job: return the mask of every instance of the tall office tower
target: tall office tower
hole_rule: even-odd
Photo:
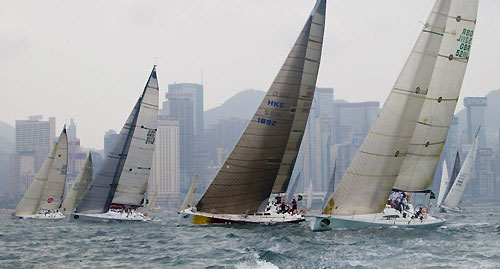
[[[118,136],[117,132],[115,130],[111,130],[111,129],[106,132],[105,131],[104,140],[104,157],[108,155],[108,154],[113,148],[115,142]],[[95,171],[95,166],[94,169]]]
[[[161,208],[170,209],[177,209],[180,204],[180,174],[179,153],[179,132],[180,130],[179,123],[174,116],[159,116],[158,127],[155,142],[155,148],[150,176],[148,183],[148,197],[150,200],[157,191],[157,203]]]
[[[15,152],[11,160],[11,182],[10,186],[11,190],[11,198],[15,199],[23,195],[26,190],[45,160],[53,145],[55,137],[55,130],[56,118],[50,117],[48,121],[43,121],[43,116],[32,116],[27,120],[16,120]]]
[[[76,138],[77,136],[77,130],[76,123],[75,125],[73,118],[72,120],[71,118],[70,123],[67,128],[67,132],[68,138]]]
[[[174,93],[167,93],[168,100],[164,104],[164,106],[168,112],[168,116],[175,118],[179,123],[179,154],[180,176],[180,190],[181,194],[185,194],[189,188],[194,176],[194,153],[195,149],[194,130],[194,113],[193,115],[194,108],[192,94]]]
[[[333,138],[334,132],[333,128],[334,120],[334,107],[333,103],[334,93],[333,88],[316,88],[316,90],[303,141],[302,140],[303,152],[302,163],[297,165],[302,165],[302,171],[301,176],[303,180],[303,188],[308,188],[309,181],[312,180],[313,184],[313,188],[315,192],[323,191],[327,188],[329,179],[333,170],[333,160],[331,159],[330,148],[333,144]]]
[[[77,127],[72,118],[71,121],[67,128],[68,140],[68,161],[67,174],[67,178],[72,179],[76,178],[76,176],[81,169],[87,157],[86,151],[85,153],[82,149],[80,144],[80,140],[77,136]]]
[[[231,117],[231,118],[219,120],[216,124],[212,124],[205,132],[206,138],[206,143],[209,154],[209,160],[212,165],[217,165],[219,160],[218,159],[218,149],[221,148],[225,149],[227,153],[231,152],[234,146],[242,134],[244,130],[248,123],[248,120],[243,120],[235,117]]]
[[[379,102],[344,103],[336,102],[334,106],[335,124],[334,131],[335,129],[334,142],[336,144],[343,144],[348,143],[361,144],[362,140],[364,140],[379,112],[380,108]]]
[[[478,186],[478,194],[483,198],[492,198],[495,194],[496,180],[493,169],[492,165],[494,164],[494,156],[492,148],[481,148],[478,150],[478,154],[476,163],[476,167],[477,171],[476,171]]]
[[[464,97],[464,105],[467,110],[467,144],[472,144],[472,140],[473,140],[480,125],[481,129],[479,135],[479,148],[483,148],[486,147],[486,138],[485,134],[486,130],[485,121],[485,112],[487,105],[487,97]]]
[[[177,83],[168,85],[168,92],[166,95],[167,100],[163,105],[162,113],[176,117],[179,122],[180,132],[180,160],[181,182],[181,194],[186,193],[196,173],[200,173],[203,175],[198,175],[200,182],[208,181],[204,175],[207,168],[205,165],[208,161],[208,151],[205,144],[204,133],[204,122],[203,85],[194,83]]]

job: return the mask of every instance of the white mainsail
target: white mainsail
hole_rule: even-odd
[[[42,166],[38,172],[35,178],[31,184],[21,200],[16,207],[13,215],[18,216],[23,216],[32,215],[36,214],[39,207],[45,182],[47,182],[56,151],[58,147],[58,143],[56,142]]]
[[[437,0],[427,21],[402,71],[371,129],[342,179],[324,210],[325,214],[344,215],[380,213],[384,208],[388,197],[393,187],[409,146],[423,104],[427,94],[442,42],[451,0]]]
[[[450,182],[450,177],[449,179],[446,161],[443,161],[442,174],[440,185],[438,198],[437,203],[437,205],[440,205],[443,200],[445,196],[446,190],[447,189]]]
[[[81,200],[89,184],[92,180],[93,167],[91,155],[89,152],[88,158],[85,161],[82,168],[77,177],[71,189],[65,198],[61,206],[62,212],[66,214],[74,213],[73,212],[78,204]]]
[[[265,207],[272,191],[279,192],[285,192],[293,169],[314,95],[316,80],[320,63],[324,30],[326,0],[318,0],[302,31],[270,88],[248,126],[221,168],[213,181],[196,206],[197,210],[201,212],[224,214],[237,214],[254,213]]]
[[[442,203],[443,204],[438,204],[445,208],[456,209],[458,206],[461,200],[466,187],[470,180],[474,168],[478,147],[479,135],[476,136],[466,158],[462,167],[457,177],[448,194]]]
[[[66,128],[64,128],[62,133],[59,138],[57,149],[56,149],[53,161],[51,165],[47,180],[44,184],[42,195],[39,208],[46,210],[54,210],[59,209],[62,203],[62,199],[64,194],[65,185],[68,160],[68,140],[66,130]]]
[[[124,165],[112,203],[130,205],[140,206],[144,199],[152,164],[154,148],[155,136],[157,130],[158,118],[158,111],[159,89],[158,82],[155,70],[153,70],[144,91],[140,105],[135,129],[132,136],[127,158]]]
[[[136,103],[132,111],[126,121],[111,151],[102,163],[89,187],[81,201],[78,205],[76,211],[77,213],[94,214],[104,213],[108,211],[110,206],[114,199],[117,188],[122,175],[125,169],[132,169],[132,171],[127,170],[128,174],[127,179],[120,188],[120,191],[125,191],[130,188],[131,195],[121,195],[120,201],[133,202],[133,204],[140,204],[148,183],[144,183],[144,178],[148,179],[151,163],[145,161],[152,159],[152,154],[153,150],[152,143],[154,143],[156,130],[157,118],[157,114],[151,111],[157,110],[158,104],[158,97],[150,96],[155,93],[158,95],[158,88],[148,87],[151,80],[156,80],[152,85],[158,85],[156,71],[156,67],[154,67],[151,73],[143,93]],[[142,124],[138,124],[138,120],[141,108],[145,108],[148,111],[140,115],[148,115],[154,119],[143,120]],[[146,159],[138,161],[136,156],[125,165],[126,161],[135,154],[139,154]],[[132,183],[130,179],[133,174],[137,175],[138,183]],[[132,143],[134,139],[134,150],[130,150]],[[150,125],[143,124],[151,121]],[[151,157],[148,156],[148,152],[151,152]],[[141,141],[143,149],[140,147]],[[136,129],[141,131],[135,132]]]
[[[442,43],[435,68],[426,98],[419,116],[417,125],[414,130],[409,148],[394,186],[395,189],[413,192],[422,192],[429,191],[436,171],[458,100],[470,53],[477,18],[478,0],[452,0]]]
[[[195,203],[195,198],[197,190],[198,184],[198,175],[195,175],[195,177],[185,198],[180,208],[180,212],[181,211],[193,206]]]

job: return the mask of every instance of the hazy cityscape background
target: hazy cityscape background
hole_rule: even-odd
[[[239,138],[266,92],[256,90],[244,90],[231,97],[220,106],[204,110],[204,86],[197,83],[179,83],[168,85],[168,91],[162,98],[153,167],[148,190],[158,187],[158,205],[164,210],[177,210],[195,175],[200,177],[198,196],[206,189]],[[300,174],[298,187],[300,192],[307,192],[311,181],[316,202],[321,201],[331,179],[335,160],[337,164],[336,180],[339,181],[370,128],[380,109],[380,102],[372,101],[351,103],[334,97],[335,89],[331,88],[317,88],[311,113],[293,177]],[[463,97],[465,107],[456,114],[441,157],[451,171],[457,151],[464,160],[473,136],[480,125],[480,147],[473,177],[464,197],[465,204],[497,202],[500,195],[500,120],[497,116],[500,112],[500,90],[490,92],[486,97]],[[35,116],[17,120],[14,127],[0,121],[0,188],[0,207],[13,208],[34,178],[60,131],[56,127],[56,117]],[[81,143],[78,134],[78,123],[72,120],[67,123],[69,141],[68,188],[76,177],[90,149]],[[95,172],[104,156],[110,150],[119,131],[110,129],[102,135],[104,149],[92,149]],[[432,189],[437,195],[441,177],[442,161],[436,173]]]

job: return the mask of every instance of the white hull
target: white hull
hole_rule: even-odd
[[[457,207],[458,208],[451,208],[444,206],[440,206],[439,208],[440,212],[444,213],[449,212],[457,213],[461,213],[465,212],[465,209]]]
[[[39,213],[32,215],[22,215],[18,216],[14,215],[10,216],[13,218],[20,219],[36,219],[51,220],[64,219],[65,217],[61,212],[41,213],[39,211]]]
[[[301,214],[291,214],[287,213],[283,214],[279,214],[274,212],[268,212],[245,215],[227,214],[214,214],[202,212],[196,212],[191,209],[193,208],[189,208],[180,212],[179,225],[203,225],[226,224],[247,224],[268,225],[272,225],[286,223],[296,223],[306,220]]]
[[[431,216],[426,216],[423,220],[417,219],[411,219],[410,217],[404,218],[400,217],[396,218],[388,218],[381,213],[377,214],[356,215],[350,216],[340,216],[320,215],[315,217],[311,222],[311,230],[316,231],[324,231],[334,229],[359,229],[375,227],[387,227],[410,228],[436,228],[445,224],[445,220],[436,218]]]
[[[98,214],[88,214],[74,213],[70,214],[70,221],[82,221],[105,222],[146,222],[152,219],[143,214],[139,212],[133,212],[129,213],[121,212],[123,213],[118,212],[108,211],[109,212]]]

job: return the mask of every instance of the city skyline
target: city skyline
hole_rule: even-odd
[[[5,100],[23,100],[23,102],[9,102],[0,108],[3,116],[1,120],[13,126],[16,119],[38,114],[42,111],[45,117],[54,116],[58,118],[57,129],[72,118],[79,124],[79,135],[83,144],[95,148],[102,148],[101,135],[109,129],[119,129],[134,101],[132,92],[142,88],[143,78],[153,64],[157,63],[162,97],[168,85],[177,82],[201,82],[203,68],[203,83],[205,87],[205,108],[210,109],[220,104],[230,96],[245,88],[266,90],[285,56],[313,1],[225,1],[165,3],[143,3],[124,2],[118,7],[111,2],[102,4],[100,10],[91,5],[77,8],[69,3],[61,4],[58,10],[48,9],[44,4],[35,3],[2,2],[0,20],[5,30],[0,37],[3,51],[0,55],[1,97]],[[360,2],[342,1],[329,1],[328,25],[332,25],[325,35],[325,51],[317,86],[322,87],[335,87],[337,98],[353,102],[369,100],[383,102],[392,85],[413,41],[432,2],[406,0],[387,2],[360,1],[367,9],[358,9]],[[495,35],[487,35],[499,21],[494,12],[500,5],[497,1],[485,0],[480,4],[476,43],[469,69],[464,82],[462,96],[483,96],[500,85],[499,78],[492,73],[499,56],[489,53],[497,42]],[[93,20],[83,25],[78,21],[92,9]],[[142,42],[144,36],[154,36],[154,43]],[[192,22],[178,29],[173,27],[183,21]],[[249,11],[243,17],[237,14],[242,7]],[[41,13],[50,18],[38,24]],[[55,95],[63,102],[55,106]],[[146,11],[151,11],[158,16],[146,16]],[[110,30],[116,32],[111,38],[107,35]],[[231,25],[224,25],[225,20],[231,21]],[[230,31],[231,39],[225,36]],[[463,108],[462,99],[458,107]],[[228,15],[224,21],[219,19]]]

